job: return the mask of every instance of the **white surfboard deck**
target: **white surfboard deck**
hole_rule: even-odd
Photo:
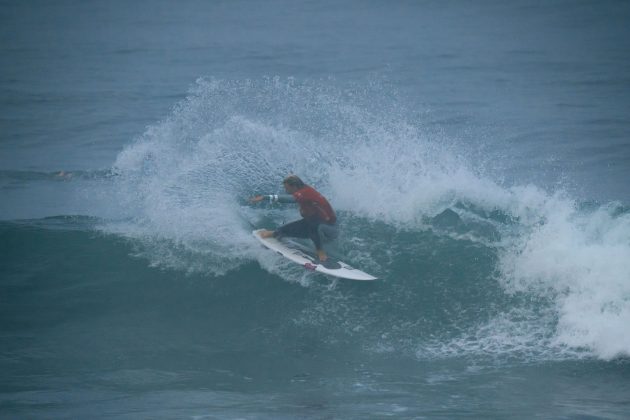
[[[364,281],[376,280],[377,278],[360,270],[356,269],[345,263],[330,257],[325,263],[321,263],[314,255],[310,255],[307,250],[303,249],[298,243],[285,241],[281,241],[273,237],[267,238],[262,238],[259,233],[265,229],[259,229],[252,232],[253,234],[265,247],[278,253],[284,257],[308,269],[332,276],[345,279]]]

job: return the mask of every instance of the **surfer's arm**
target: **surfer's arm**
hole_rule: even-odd
[[[274,202],[283,203],[294,203],[295,199],[292,195],[286,194],[272,194],[268,195],[259,195],[252,198],[249,202],[255,203],[267,200],[271,203],[276,203]]]
[[[292,195],[288,194],[277,194],[273,195],[269,195],[268,197],[270,201],[270,202],[289,203],[295,203],[295,199]]]

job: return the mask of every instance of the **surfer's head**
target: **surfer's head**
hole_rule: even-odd
[[[289,175],[283,180],[283,184],[299,188],[301,188],[305,186],[304,182],[297,176],[295,175]]]
[[[298,176],[294,175],[289,175],[283,180],[283,184],[288,193],[292,193],[297,190],[302,188],[306,185],[304,183]]]

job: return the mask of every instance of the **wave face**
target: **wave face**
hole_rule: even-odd
[[[630,265],[630,212],[620,204],[581,203],[557,188],[552,192],[533,185],[505,185],[484,172],[485,162],[471,159],[471,151],[411,118],[381,82],[343,90],[325,82],[302,83],[278,78],[246,81],[199,80],[186,99],[177,105],[170,116],[153,126],[120,153],[112,169],[113,187],[106,214],[117,214],[97,226],[105,233],[123,236],[134,244],[134,254],[148,260],[152,266],[198,275],[222,276],[257,262],[266,271],[310,288],[321,280],[261,249],[250,234],[253,227],[275,226],[298,217],[294,207],[247,206],[246,198],[254,194],[281,192],[282,177],[293,172],[325,193],[340,215],[343,234],[331,252],[381,278],[377,294],[366,298],[374,315],[360,309],[348,298],[335,301],[345,308],[342,325],[347,328],[353,315],[362,322],[351,327],[382,338],[364,343],[375,352],[406,352],[420,359],[471,354],[503,354],[547,359],[593,357],[606,359],[630,355],[630,342],[625,327],[630,321]]]

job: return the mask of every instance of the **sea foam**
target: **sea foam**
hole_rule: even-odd
[[[305,83],[275,78],[256,81],[199,80],[185,100],[178,104],[167,118],[154,125],[121,152],[112,168],[117,190],[110,203],[121,210],[119,220],[108,222],[104,229],[131,238],[138,243],[138,253],[158,266],[221,274],[252,261],[262,261],[262,266],[286,279],[295,278],[295,271],[262,253],[250,233],[252,226],[272,226],[297,217],[296,209],[253,208],[245,201],[253,194],[282,192],[281,179],[294,172],[324,193],[340,213],[361,221],[372,231],[378,222],[406,230],[433,229],[432,219],[448,210],[466,222],[491,224],[499,235],[479,242],[497,252],[496,280],[507,294],[531,296],[536,303],[549,302],[551,311],[532,311],[526,306],[514,312],[509,311],[465,334],[466,346],[503,349],[528,347],[581,349],[603,359],[630,354],[630,277],[630,213],[616,204],[585,206],[561,191],[551,192],[536,185],[504,185],[483,173],[484,164],[469,162],[466,146],[408,118],[381,84],[343,89],[325,81]],[[341,237],[340,242],[370,268],[388,274],[388,267],[373,267],[373,249],[389,249],[387,241],[370,232],[373,244],[364,245],[354,237]],[[493,335],[491,325],[516,325]],[[529,316],[512,324],[511,319],[530,312],[544,317]],[[505,216],[498,219],[491,217],[494,211]],[[467,234],[461,240],[474,239],[474,234]]]
[[[566,198],[550,196],[537,208],[539,221],[526,227],[510,247],[503,252],[500,263],[501,281],[508,293],[523,293],[552,298],[556,307],[558,319],[555,338],[555,343],[575,348],[585,348],[604,359],[630,355],[630,335],[627,327],[630,323],[630,214],[620,210],[619,205],[611,204],[589,210],[581,209],[577,203]]]

